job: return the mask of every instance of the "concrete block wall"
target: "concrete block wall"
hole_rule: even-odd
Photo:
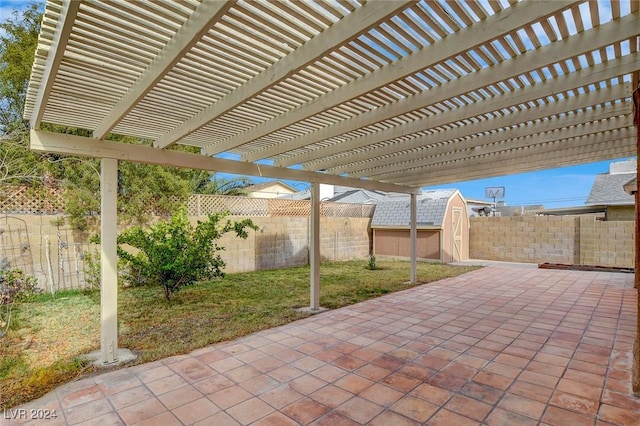
[[[594,221],[586,218],[580,218],[581,259],[583,264],[623,267],[634,267],[635,233],[635,225],[633,221]]]
[[[91,248],[88,242],[90,235],[97,233],[98,229],[85,233],[74,232],[68,225],[58,223],[61,216],[35,215],[0,216],[0,262],[6,259],[12,267],[18,267],[38,278],[42,288],[48,289],[52,279],[56,289],[85,287],[83,253]],[[309,238],[309,217],[257,217],[251,219],[260,228],[256,231],[250,230],[248,239],[238,239],[232,231],[220,239],[218,245],[225,248],[220,254],[226,264],[225,272],[232,273],[304,265],[308,264]],[[367,258],[370,249],[369,218],[321,217],[320,252],[322,260],[346,260]],[[240,220],[244,218],[230,216],[230,220]],[[207,219],[192,217],[193,221]]]
[[[224,236],[218,244],[226,248],[221,255],[226,264],[225,271],[230,273],[308,265],[310,223],[307,217],[259,217],[251,219],[260,228],[256,231],[250,231],[246,240],[236,238],[231,234]],[[320,221],[320,252],[322,260],[345,260],[366,258],[369,254],[369,218],[344,218],[322,217]],[[233,220],[238,220],[242,218],[229,217]]]
[[[73,231],[70,227],[60,220],[62,216],[50,215],[5,215],[0,217],[0,262],[8,262],[8,266],[20,268],[28,274],[35,276],[43,289],[50,289],[53,284],[55,290],[62,289],[79,288],[85,286],[84,266],[84,252],[89,249],[88,239],[90,234]]]
[[[470,258],[531,263],[558,263],[626,267],[633,267],[634,259],[634,221],[598,221],[589,216],[537,216],[533,217],[484,217],[470,218]]]

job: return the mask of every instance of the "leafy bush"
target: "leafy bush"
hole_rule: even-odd
[[[210,214],[207,221],[198,221],[196,227],[191,224],[184,208],[175,213],[170,219],[161,221],[146,230],[139,226],[123,232],[118,237],[118,256],[124,263],[127,273],[124,278],[130,285],[149,284],[160,284],[164,286],[165,299],[170,300],[171,294],[182,287],[203,279],[224,276],[223,269],[225,264],[219,253],[224,248],[217,245],[216,241],[228,232],[235,231],[237,237],[244,238],[248,236],[246,228],[258,229],[249,218],[239,222],[224,221],[227,213]],[[123,248],[125,244],[134,248],[137,252],[128,251]]]
[[[32,276],[26,276],[22,270],[15,268],[6,270],[0,268],[0,305],[5,305],[12,304],[13,302],[27,299],[42,290],[37,287],[38,283],[37,279]]]
[[[89,289],[95,290],[100,289],[101,278],[100,273],[100,252],[96,250],[90,250],[92,249],[83,251],[83,269],[85,280],[85,282]],[[94,242],[91,239],[90,242]]]
[[[32,296],[41,291],[37,286],[38,284],[37,279],[32,276],[26,276],[22,270],[18,269],[0,269],[0,338],[5,336],[9,329],[11,318],[11,311],[14,302],[28,299]]]

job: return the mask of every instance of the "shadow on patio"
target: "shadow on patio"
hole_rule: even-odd
[[[491,265],[481,270],[332,311],[223,344],[212,345],[189,354],[103,374],[65,385],[20,409],[56,410],[57,418],[36,424],[179,424],[228,425],[241,424],[272,425],[307,424],[336,426],[358,424],[527,425],[531,424],[570,425],[640,424],[640,400],[630,395],[631,350],[636,333],[636,296],[632,274],[546,270]],[[2,420],[2,424],[22,424],[24,420]],[[21,414],[15,408],[9,414]]]

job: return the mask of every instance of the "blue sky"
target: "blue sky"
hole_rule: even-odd
[[[526,173],[480,180],[463,182],[426,188],[424,189],[447,188],[458,188],[466,198],[482,200],[488,200],[485,196],[485,187],[505,186],[505,196],[504,201],[510,206],[543,205],[547,208],[555,208],[584,205],[597,174],[608,172],[610,161],[606,161],[536,172]],[[30,2],[21,0],[0,0],[0,20],[4,21],[14,9],[22,10]],[[305,183],[287,182],[296,188],[303,190],[309,186]],[[253,182],[258,183],[263,182],[268,179],[258,178],[250,178]],[[601,14],[611,13],[601,7],[607,4],[600,2]],[[45,5],[43,0],[33,0],[38,4]]]
[[[547,208],[555,208],[579,206],[584,205],[593,184],[596,175],[608,172],[610,163],[623,159],[599,162],[540,171],[458,183],[433,187],[428,189],[451,187],[459,188],[465,198],[481,200],[488,200],[485,196],[485,187],[505,186],[505,196],[504,201],[511,206],[543,205]]]
[[[620,159],[565,167],[533,172],[462,182],[422,188],[424,189],[455,188],[459,189],[463,196],[468,199],[494,201],[485,196],[485,187],[505,187],[505,196],[504,201],[510,206],[544,205],[545,208],[555,208],[583,206],[589,194],[596,175],[609,172],[609,163],[628,159],[636,157],[627,157]],[[304,190],[308,188],[308,184],[300,182],[284,181],[298,190]],[[252,182],[259,183],[271,180],[263,178],[251,178]]]

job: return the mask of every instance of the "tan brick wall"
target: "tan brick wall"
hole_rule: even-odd
[[[52,277],[56,289],[84,287],[85,283],[83,253],[90,248],[88,242],[89,236],[98,232],[80,233],[72,231],[69,226],[56,224],[61,216],[37,215],[0,216],[0,262],[6,259],[12,267],[19,267],[29,274],[36,275],[42,288],[48,288]],[[246,240],[236,238],[231,232],[219,240],[219,245],[225,248],[221,255],[226,264],[225,272],[230,273],[304,265],[308,264],[309,228],[309,219],[305,217],[259,217],[251,219],[260,227],[258,231],[250,230]],[[321,217],[320,252],[322,260],[346,260],[367,258],[370,249],[369,218],[331,217]],[[242,217],[228,217],[232,220],[240,220]]]
[[[5,261],[12,267],[17,267],[38,278],[41,287],[49,289],[52,283],[55,289],[63,289],[84,287],[84,253],[88,248],[88,234],[75,232],[68,226],[60,222],[61,216],[51,215],[2,215],[0,219],[0,262]]]
[[[246,240],[238,239],[230,234],[223,237],[220,241],[220,245],[225,247],[225,251],[221,255],[226,264],[225,272],[239,272],[305,265],[308,263],[309,235],[309,218],[301,217],[267,217],[263,218],[252,218],[253,222],[260,227],[258,231],[250,231],[249,236]],[[322,217],[320,221],[320,254],[322,260],[345,260],[366,258],[369,254],[370,241],[369,232],[369,218],[342,218]]]
[[[593,217],[563,216],[537,216],[535,217],[484,217],[470,218],[470,258],[531,263],[558,263],[626,267],[633,267],[634,259],[634,221],[597,221]]]

